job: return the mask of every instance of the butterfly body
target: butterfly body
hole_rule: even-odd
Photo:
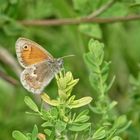
[[[25,68],[21,74],[20,79],[23,86],[30,92],[37,94],[41,94],[46,86],[48,85],[53,78],[55,74],[59,72],[61,70],[63,62],[62,58],[53,58],[53,56],[38,44],[28,39],[24,38],[19,38],[16,43],[16,52],[18,60],[22,67]]]

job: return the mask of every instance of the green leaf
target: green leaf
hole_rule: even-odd
[[[128,13],[128,9],[127,5],[120,2],[116,2],[112,7],[108,8],[108,10],[107,10],[100,16],[105,17],[114,17],[117,16],[115,17],[120,16],[118,17],[122,16],[126,16]]]
[[[89,14],[92,10],[93,12],[93,8],[94,10],[97,5],[99,3],[95,1],[89,0],[73,0],[74,9],[79,12],[80,12],[80,16],[81,14],[85,15]],[[92,3],[94,2],[94,4]]]
[[[56,110],[58,109],[54,107],[49,110],[51,115],[55,118],[57,118],[59,114],[58,110]]]
[[[40,114],[35,112],[30,112],[26,111],[25,113],[29,115],[38,116],[40,116]]]
[[[76,96],[74,95],[73,95],[68,99],[67,103],[70,104],[73,102]]]
[[[59,120],[58,120],[55,125],[55,127],[56,131],[60,132],[60,133],[66,129],[67,124],[66,123]]]
[[[107,73],[109,69],[109,65],[111,64],[110,60],[109,62],[104,61],[103,64],[102,69],[101,70],[102,74]]]
[[[65,76],[67,84],[68,83],[70,82],[73,81],[73,76],[71,72],[69,72],[71,71],[67,72]]]
[[[86,115],[82,115],[82,116],[77,118],[76,116],[76,119],[74,121],[76,124],[77,122],[80,123],[80,122],[83,123],[88,121],[90,117]]]
[[[116,106],[117,104],[117,102],[116,101],[112,101],[109,105],[108,109],[110,110],[115,107],[113,106]]]
[[[24,134],[19,131],[15,130],[16,131],[13,131],[12,135],[14,139],[19,140],[28,140],[28,139]]]
[[[51,124],[52,122],[52,121],[56,120],[58,117],[58,112],[56,108],[50,108],[49,110],[45,110],[43,109],[41,113],[42,115],[41,114],[42,119],[47,121],[48,123],[48,120]]]
[[[76,85],[78,83],[79,79],[75,79],[66,84],[69,86],[72,87]]]
[[[89,61],[87,61],[91,63],[88,63],[94,65],[99,69],[98,67],[102,64],[104,56],[104,51],[103,50],[104,44],[92,39],[89,41],[88,47],[89,45],[89,51],[91,52],[87,53],[88,57],[88,58]],[[99,73],[98,71],[97,73]]]
[[[92,54],[94,58],[99,59],[101,57],[103,60],[103,57],[100,56],[104,55],[104,50],[103,52],[104,44],[99,42],[99,41],[91,39],[89,42],[88,47],[89,45],[89,49]]]
[[[73,0],[73,2],[75,10],[82,10],[83,8],[84,6],[85,8],[85,4],[86,4],[88,0]]]
[[[32,140],[37,140],[38,130],[37,126],[35,124],[32,132]]]
[[[25,12],[29,13],[26,15],[28,19],[41,19],[49,17],[53,15],[54,13],[54,7],[52,6],[52,2],[48,1],[48,0],[44,2],[48,3],[46,4],[45,5],[43,0],[38,0],[40,1],[36,1],[35,4],[33,1],[29,2],[30,7],[28,8],[29,7],[25,8],[28,10]]]
[[[77,118],[79,118],[84,115],[86,115],[90,112],[89,111],[87,108],[86,110],[84,110],[80,113],[78,114]]]
[[[74,120],[74,122],[83,122],[83,123],[89,120],[89,116],[86,115],[89,113],[89,110],[85,110],[83,111],[79,114],[77,116]]]
[[[91,57],[93,56],[89,56],[92,54],[86,53],[88,54],[84,54],[84,60],[88,68],[91,72],[99,73],[99,67],[93,62],[95,62],[93,58]]]
[[[58,93],[59,97],[63,100],[66,100],[68,97],[65,91],[60,89],[58,89]]]
[[[67,84],[67,88],[65,88],[65,92],[68,93],[66,94],[70,96],[69,90],[70,92],[77,83],[78,83],[79,79],[76,79],[71,82],[72,83]]]
[[[70,124],[68,125],[68,129],[71,131],[76,131],[74,132],[82,131],[86,129],[90,126],[91,126],[91,123],[85,123],[81,124],[75,123],[74,124]]]
[[[29,108],[36,112],[39,112],[39,110],[37,106],[34,102],[29,96],[25,96],[24,101]]]
[[[48,136],[50,136],[52,132],[50,129],[44,129],[45,134]]]
[[[41,94],[41,96],[42,100],[50,105],[54,106],[58,106],[59,104],[60,103],[56,100],[49,99],[51,98],[46,94],[45,93]]]
[[[127,119],[126,115],[121,115],[123,116],[118,117],[115,122],[114,124],[114,128],[117,128],[118,129],[122,127],[127,123]]]
[[[70,105],[69,103],[69,108],[76,108],[87,105],[88,104],[92,101],[92,97],[83,97],[83,98],[76,100],[74,100]]]
[[[97,140],[105,138],[106,134],[106,132],[104,128],[105,127],[102,127],[97,130],[96,131],[93,135],[92,138],[95,140]]]
[[[99,87],[100,89],[99,84],[99,76],[96,76],[98,75],[94,73],[90,73],[89,78],[89,79],[91,86],[96,90],[97,94],[100,90]]]
[[[53,124],[52,123],[48,121],[49,122],[45,122],[40,126],[45,127],[53,127]]]
[[[117,130],[117,134],[119,134],[125,131],[132,123],[132,121],[130,121],[127,123],[121,128]]]
[[[117,136],[116,136],[111,139],[112,140],[123,140],[121,137]]]
[[[59,89],[63,90],[64,89],[65,89],[67,84],[65,78],[61,78],[61,76],[58,81],[57,81]]]
[[[102,38],[102,32],[99,25],[97,24],[82,24],[79,26],[79,30],[86,35],[90,36],[88,37]]]
[[[111,81],[107,87],[106,91],[110,90],[116,78],[114,75]]]

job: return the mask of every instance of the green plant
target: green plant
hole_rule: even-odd
[[[44,102],[47,103],[52,106],[51,108],[47,109],[45,109],[42,105],[40,109],[38,107],[30,97],[26,96],[24,101],[28,106],[30,109],[34,111],[34,113],[30,112],[30,114],[37,115],[44,121],[42,125],[40,125],[44,128],[43,132],[44,130],[45,135],[47,135],[47,139],[54,139],[58,140],[67,139],[75,139],[73,138],[77,136],[77,133],[83,131],[83,135],[90,127],[92,123],[88,122],[89,118],[88,114],[88,110],[84,110],[78,114],[76,113],[72,113],[71,109],[80,107],[90,103],[92,99],[91,97],[84,97],[80,99],[76,100],[76,96],[75,95],[71,95],[73,88],[77,83],[80,80],[76,79],[73,79],[72,73],[70,72],[64,73],[64,75],[61,71],[57,76],[56,74],[56,79],[58,87],[58,98],[56,99],[52,99],[46,94],[45,93],[41,94],[41,97]],[[24,140],[28,139],[36,140],[38,135],[37,126],[35,126],[32,133],[30,135],[28,134],[25,135],[18,131],[14,131],[13,133],[13,137],[18,140],[22,140],[21,139],[22,136]],[[69,131],[75,133],[74,135],[70,135]]]
[[[75,54],[75,59],[71,58],[65,60],[65,70],[71,70],[74,76],[79,78],[80,82],[73,91],[77,94],[77,99],[88,95],[93,96],[92,107],[96,107],[96,103],[99,94],[95,94],[95,91],[89,83],[87,71],[83,59],[82,60],[83,53],[88,51],[87,43],[91,37],[92,38],[102,41],[106,45],[105,50],[105,54],[106,60],[111,60],[109,77],[114,74],[116,75],[115,81],[110,91],[105,96],[111,96],[112,99],[118,102],[118,105],[108,112],[114,112],[114,116],[127,113],[128,120],[132,120],[132,124],[122,136],[126,140],[136,140],[140,139],[140,116],[139,110],[140,106],[139,99],[139,90],[132,90],[129,92],[130,87],[129,80],[129,75],[132,75],[137,82],[136,85],[140,82],[137,77],[137,74],[139,70],[138,65],[140,61],[140,17],[140,0],[0,0],[0,140],[12,140],[11,133],[14,129],[22,130],[25,133],[31,131],[35,123],[39,127],[39,131],[43,131],[39,124],[40,124],[40,117],[28,115],[24,113],[28,108],[23,101],[24,97],[29,95],[34,101],[38,105],[37,97],[27,92],[19,83],[19,78],[20,68],[16,59],[15,50],[15,43],[18,37],[25,37],[35,41],[41,45],[46,49],[53,54],[54,57],[60,57],[69,54]],[[50,85],[44,90],[53,98],[57,93],[56,91],[55,78]],[[90,112],[90,119],[95,129],[94,122],[102,116]],[[72,111],[78,113],[81,108],[77,109],[72,109]]]
[[[30,114],[39,116],[43,121],[41,125],[43,128],[43,132],[39,133],[37,126],[35,125],[32,133],[24,134],[18,131],[13,131],[13,137],[17,140],[35,140],[38,138],[41,140],[47,139],[54,140],[75,140],[79,139],[84,140],[86,139],[91,140],[122,140],[120,133],[124,132],[130,125],[132,121],[128,121],[126,115],[122,115],[120,116],[115,113],[115,108],[114,108],[117,103],[116,101],[112,101],[109,99],[108,92],[112,85],[114,81],[115,77],[114,76],[109,85],[107,81],[109,73],[109,68],[110,62],[104,61],[104,49],[103,51],[104,46],[101,42],[95,41],[91,39],[89,43],[89,52],[84,55],[85,64],[86,63],[90,73],[89,78],[91,84],[94,89],[97,93],[97,99],[94,100],[94,105],[89,105],[92,115],[97,115],[96,120],[92,119],[88,114],[89,110],[85,109],[79,113],[73,113],[72,109],[81,107],[88,104],[92,101],[92,97],[84,97],[80,99],[75,99],[77,95],[72,95],[72,91],[74,86],[78,83],[79,79],[74,79],[71,72],[61,72],[55,76],[57,82],[58,90],[58,96],[56,99],[52,99],[46,93],[40,94],[43,101],[52,107],[46,109],[42,104],[40,109],[30,97],[26,96],[24,100],[27,105],[33,112],[27,112]],[[42,139],[37,135],[40,134],[44,136]]]
[[[89,46],[89,52],[84,55],[85,63],[86,63],[90,73],[89,78],[89,80],[93,88],[96,92],[97,94],[97,98],[95,101],[93,106],[91,105],[89,106],[92,112],[96,114],[97,114],[100,119],[98,120],[96,120],[95,129],[96,130],[92,138],[97,139],[103,139],[103,138],[107,140],[114,139],[120,139],[122,138],[118,135],[131,125],[131,121],[127,121],[127,119],[126,115],[124,115],[118,116],[116,113],[114,108],[117,104],[117,102],[115,101],[111,101],[109,98],[108,93],[115,79],[115,75],[112,79],[110,83],[107,82],[109,75],[109,68],[110,62],[105,61],[104,58],[104,54],[103,47],[104,49],[104,44],[97,41],[91,40],[90,39]]]
[[[132,124],[127,133],[127,135],[131,138],[129,139],[133,139],[135,140],[140,139],[139,132],[139,128],[140,128],[138,124],[140,123],[140,118],[139,120],[140,113],[140,109],[139,111],[140,105],[140,73],[137,73],[139,74],[135,77],[132,75],[131,74],[129,80],[130,84],[129,91],[128,90],[129,96],[128,100],[129,104],[126,106],[129,108],[127,112],[127,115],[129,119],[133,120]],[[133,133],[129,133],[132,131],[133,131]]]
[[[117,102],[116,101],[112,101],[109,99],[108,92],[112,85],[115,79],[115,76],[114,76],[109,84],[107,82],[109,74],[109,68],[110,62],[105,61],[104,58],[104,54],[103,47],[104,49],[104,44],[97,41],[91,40],[90,39],[89,46],[89,52],[84,55],[84,57],[85,63],[86,63],[90,73],[89,78],[89,80],[92,86],[96,92],[97,94],[97,98],[95,101],[93,106],[91,105],[89,106],[92,112],[96,114],[97,114],[100,119],[96,121],[95,128],[98,133],[98,136],[95,131],[94,135],[93,133],[93,138],[96,139],[102,139],[104,138],[108,140],[113,139],[121,139],[118,135],[131,125],[131,121],[127,121],[127,119],[126,115],[124,115],[118,116],[114,108],[117,104]]]

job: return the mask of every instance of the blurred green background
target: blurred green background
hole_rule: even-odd
[[[139,88],[136,93],[131,90],[130,81],[130,75],[136,78],[137,88],[140,87],[139,82],[137,79],[139,71],[140,53],[140,20],[121,23],[121,22],[110,24],[112,23],[100,24],[96,24],[88,23],[76,25],[48,26],[25,26],[17,21],[26,20],[71,18],[76,18],[85,17],[89,15],[100,7],[106,4],[110,0],[32,0],[0,0],[0,140],[12,140],[11,132],[16,129],[25,132],[29,132],[32,128],[34,123],[41,124],[37,117],[33,117],[24,113],[28,110],[24,102],[25,95],[31,96],[39,103],[38,98],[27,92],[22,86],[19,81],[19,75],[20,67],[17,61],[15,51],[15,43],[18,37],[25,37],[35,41],[45,48],[55,57],[60,57],[66,55],[73,54],[76,56],[74,57],[64,59],[64,64],[66,71],[72,71],[75,78],[80,78],[80,81],[73,93],[80,97],[89,95],[96,99],[96,95],[89,84],[88,77],[88,71],[83,60],[83,54],[88,51],[88,41],[93,38],[105,43],[105,54],[106,60],[111,60],[110,79],[115,73],[116,77],[116,80],[110,92],[110,97],[113,99],[118,101],[117,109],[118,113],[124,113],[128,114],[128,118],[133,120],[133,122],[127,133],[129,139],[138,139],[140,130],[140,120],[139,116],[140,112],[140,105],[139,98],[140,92]],[[140,0],[117,0],[106,10],[98,17],[114,17],[140,14]],[[49,86],[45,89],[48,94],[54,98],[57,94],[57,89],[55,81],[54,79]],[[13,83],[6,81],[4,77],[8,77]]]

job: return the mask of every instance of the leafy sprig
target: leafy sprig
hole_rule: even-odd
[[[113,114],[116,114],[115,111],[114,107],[118,104],[117,103],[116,101],[110,101],[108,94],[108,92],[112,85],[115,79],[115,77],[114,75],[110,83],[107,82],[109,75],[109,67],[111,63],[104,60],[104,44],[99,42],[92,39],[89,43],[89,52],[84,55],[84,59],[89,71],[89,80],[92,86],[96,92],[97,94],[97,98],[95,101],[95,102],[94,106],[91,105],[89,106],[91,110],[101,118],[97,123],[96,121],[96,130],[93,135],[92,138],[95,139],[108,139],[106,140],[115,139],[121,139],[118,135],[131,125],[131,121],[127,121],[126,115],[118,116]]]
[[[84,97],[80,99],[76,100],[75,99],[76,95],[71,95],[72,91],[74,86],[78,83],[79,79],[73,79],[72,73],[71,72],[67,72],[67,73],[63,75],[61,71],[57,76],[56,74],[56,79],[58,87],[58,95],[59,95],[57,99],[53,100],[46,94],[42,94],[41,97],[45,102],[53,106],[63,106],[65,108],[70,108],[68,109],[77,108],[83,106],[90,103],[92,99],[91,97]]]

